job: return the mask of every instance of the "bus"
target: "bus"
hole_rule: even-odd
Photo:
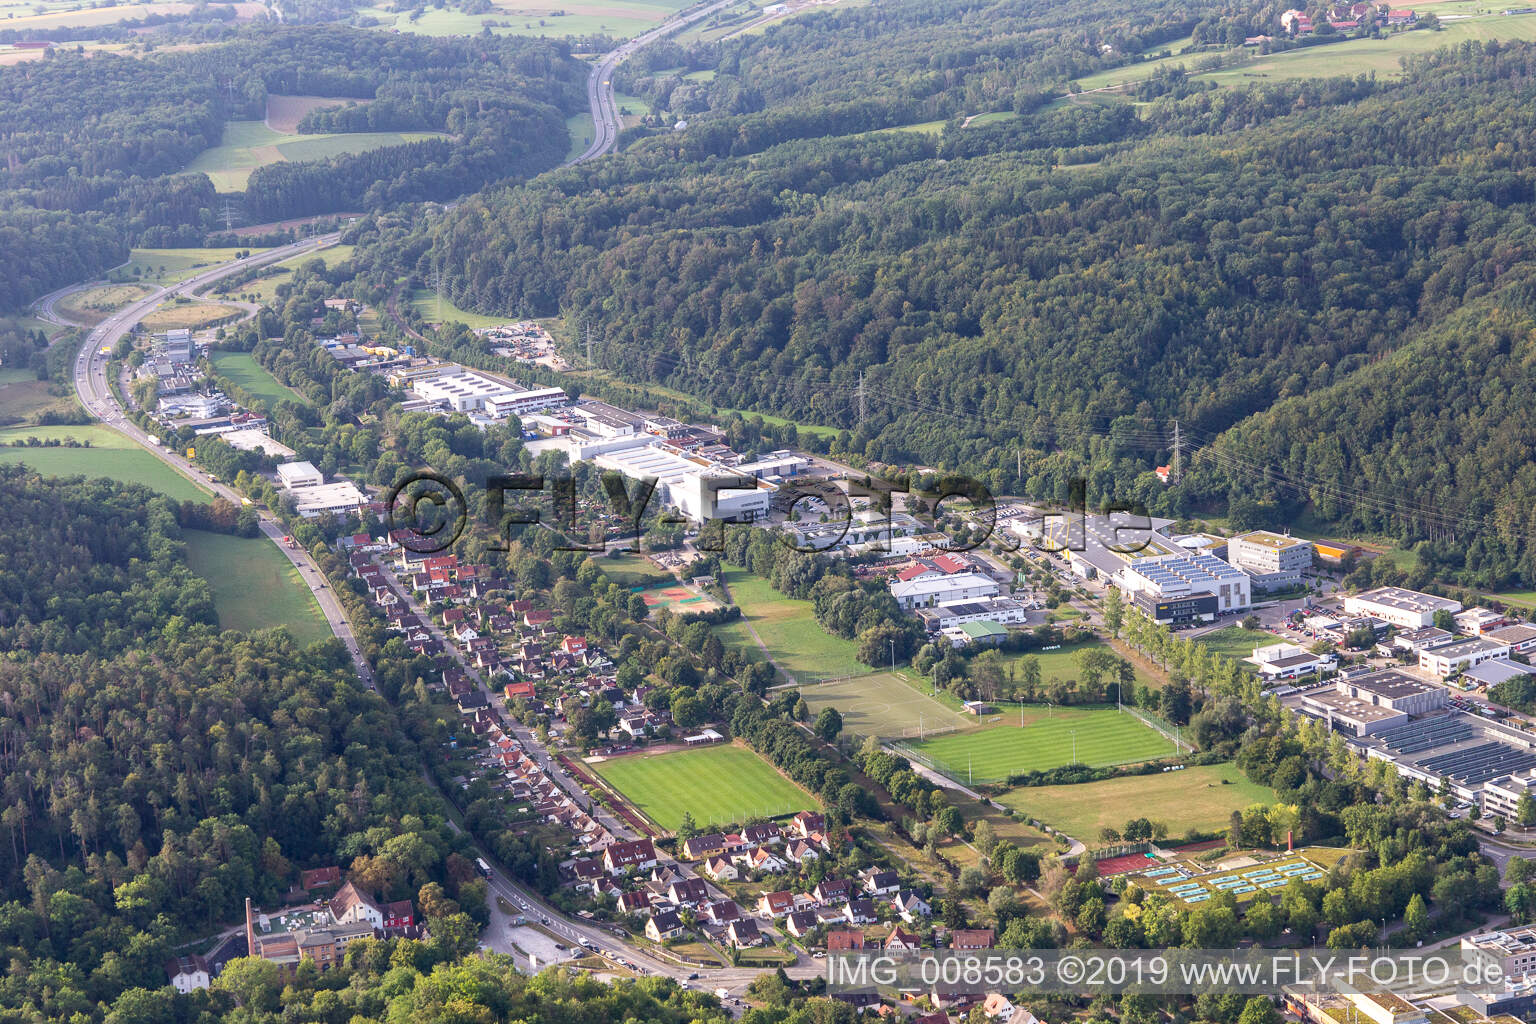
[[[492,874],[491,869],[484,859],[477,857],[475,860],[475,865],[477,870],[482,877],[489,878]]]

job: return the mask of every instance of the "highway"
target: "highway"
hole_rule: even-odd
[[[586,150],[570,163],[575,164],[597,158],[612,150],[617,141],[620,117],[611,78],[617,67],[637,51],[731,5],[736,0],[718,0],[715,3],[678,14],[661,25],[624,43],[601,57],[588,77],[587,92],[594,124],[594,138]]]
[[[153,292],[107,318],[91,331],[77,354],[73,377],[82,408],[109,427],[124,435],[203,487],[239,506],[244,497],[227,485],[213,480],[200,468],[180,454],[167,451],[129,419],[107,381],[108,352],[136,323],[163,301],[176,295],[188,295],[232,274],[332,246],[340,237],[338,233],[305,240],[210,268],[182,282],[156,288]],[[343,610],[308,551],[284,544],[285,527],[269,513],[259,512],[260,531],[277,545],[311,590],[334,635],[344,644],[361,678],[372,688],[373,678]],[[34,304],[38,317],[57,324],[71,324],[55,308],[59,298],[92,285],[76,285],[48,294]]]

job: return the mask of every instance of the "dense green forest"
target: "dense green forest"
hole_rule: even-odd
[[[1142,89],[1147,105],[1071,99],[1059,83],[1202,23],[1213,36],[1269,16],[1260,11],[1165,12],[1149,20],[1090,5],[1065,12],[1010,2],[954,6],[917,1],[803,18],[743,42],[721,45],[703,109],[684,130],[637,140],[616,158],[485,191],[430,228],[430,244],[390,242],[419,276],[440,267],[452,300],[466,309],[563,316],[572,327],[595,330],[597,361],[620,378],[654,380],[713,402],[847,428],[845,450],[874,463],[941,466],[978,473],[994,491],[1065,501],[1072,477],[1087,477],[1090,500],[1139,500],[1167,515],[1233,509],[1241,524],[1281,523],[1308,502],[1340,528],[1424,541],[1424,565],[1472,585],[1493,586],[1536,577],[1531,531],[1530,436],[1517,407],[1530,379],[1526,264],[1531,239],[1536,50],[1526,44],[1471,44],[1412,60],[1400,81],[1359,78],[1271,81],[1221,91],[1174,74],[1156,76]],[[1176,417],[1197,470],[1169,489],[1150,472],[1168,460]],[[1504,533],[1464,545],[1498,513]],[[935,133],[878,129],[943,119]],[[970,126],[961,117],[990,110],[1013,114]],[[861,422],[856,387],[864,376],[867,414]],[[676,49],[684,68],[708,55]]]
[[[215,189],[206,175],[180,173],[201,151],[218,144],[226,121],[264,118],[267,95],[302,94],[367,99],[329,121],[312,117],[305,131],[353,131],[370,121],[398,130],[441,130],[447,138],[320,160],[262,167],[252,175],[244,201],[247,215],[256,221],[429,199],[449,199],[493,180],[530,175],[557,165],[568,147],[563,118],[584,106],[583,68],[561,43],[513,38],[437,39],[343,29],[251,27],[221,46],[135,57],[55,51],[41,61],[0,68],[0,129],[6,157],[0,169],[0,309],[19,307],[45,291],[90,278],[126,259],[129,247],[197,245],[219,225]]]
[[[187,569],[176,505],[143,489],[103,481],[43,480],[23,467],[0,468],[7,515],[0,541],[0,754],[5,768],[0,803],[0,948],[11,968],[0,990],[0,1008],[15,1019],[96,1019],[117,1000],[165,985],[162,963],[172,951],[238,920],[244,897],[275,904],[296,880],[298,869],[363,860],[391,898],[413,897],[434,923],[434,938],[412,955],[423,972],[474,947],[486,899],[462,837],[448,830],[441,800],[420,775],[421,752],[387,703],[361,686],[340,643],[329,641],[301,650],[283,630],[251,635],[217,630],[208,584]]]

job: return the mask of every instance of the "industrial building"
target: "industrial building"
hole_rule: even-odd
[[[163,355],[173,364],[181,364],[190,363],[195,360],[195,347],[189,329],[172,329],[167,332],[163,348]]]
[[[1296,678],[1317,673],[1333,663],[1330,657],[1313,654],[1298,645],[1286,643],[1277,643],[1255,649],[1249,661],[1256,666],[1262,678],[1268,681],[1276,681]]]
[[[1511,651],[1509,646],[1485,637],[1475,637],[1454,643],[1419,652],[1419,668],[1441,679],[1445,679],[1473,666],[1489,661],[1507,659]]]
[[[458,372],[442,373],[410,380],[410,388],[417,397],[454,412],[480,413],[492,420],[504,419],[508,416],[520,416],[567,403],[570,397],[560,388],[521,389],[508,382],[498,380],[478,372],[462,370]]]
[[[1402,629],[1417,629],[1433,625],[1435,613],[1442,610],[1455,614],[1464,607],[1457,601],[1396,587],[1379,587],[1344,599],[1344,609],[1347,614],[1376,617]]]
[[[322,473],[310,462],[303,461],[282,464],[276,469],[280,486],[290,494],[294,501],[296,510],[303,518],[314,518],[324,515],[346,514],[355,511],[367,502],[366,496],[350,481],[340,481],[326,484]]]
[[[890,588],[900,607],[908,611],[945,604],[974,601],[997,597],[1000,592],[999,584],[988,576],[973,572],[931,577],[926,577],[892,583]]]
[[[1312,542],[1267,531],[1256,531],[1232,537],[1228,543],[1227,561],[1251,574],[1254,587],[1263,590],[1274,590],[1297,585],[1302,581],[1303,573],[1312,567],[1314,552]]]
[[[318,486],[324,484],[324,476],[310,461],[301,461],[282,464],[277,467],[277,475],[280,487],[290,491],[303,487]]]
[[[1114,583],[1130,597],[1133,605],[1158,624],[1183,624],[1212,621],[1221,614],[1245,610],[1251,605],[1250,577],[1241,570],[1208,553],[1166,555],[1135,559],[1115,574]]]
[[[1298,697],[1299,710],[1325,720],[1332,729],[1358,737],[1371,736],[1408,725],[1410,715],[1422,715],[1448,706],[1448,693],[1443,687],[1422,681],[1395,670],[1387,670],[1347,679],[1338,679],[1331,688],[1307,691]]]
[[[648,444],[622,448],[597,455],[594,461],[601,468],[616,471],[631,479],[656,482],[656,497],[661,504],[675,508],[687,519],[700,523],[714,518],[735,522],[754,522],[769,512],[775,485],[749,477],[744,478],[734,470],[696,455],[686,453],[647,435]]]
[[[1011,598],[994,598],[974,601],[960,601],[918,609],[918,616],[923,622],[927,632],[934,633],[958,627],[970,622],[990,621],[1000,624],[1023,624],[1028,621],[1029,613],[1025,605]]]

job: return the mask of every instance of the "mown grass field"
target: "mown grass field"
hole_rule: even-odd
[[[581,155],[592,142],[595,130],[594,122],[590,112],[586,112],[566,118],[566,126],[570,136],[570,142],[567,153],[566,160],[572,160]]]
[[[95,326],[112,314],[148,294],[151,289],[146,286],[134,284],[118,284],[90,288],[64,296],[56,302],[55,309],[62,317],[84,325]]]
[[[177,328],[185,328],[196,330],[241,314],[240,308],[211,302],[179,302],[172,301],[164,303],[144,316],[140,322],[146,331],[161,332]]]
[[[672,574],[656,565],[643,555],[635,552],[628,552],[615,557],[605,556],[596,560],[598,564],[611,581],[622,587],[647,586],[675,580]]]
[[[1024,726],[1019,726],[1017,713],[1002,716],[1005,723],[974,731],[951,734],[910,746],[918,753],[964,781],[968,777],[976,782],[1000,781],[1015,773],[1053,768],[1074,763],[1074,742],[1077,763],[1099,766],[1148,760],[1174,753],[1172,742],[1130,715],[1111,708],[1095,709],[1031,709],[1024,712]]]
[[[1214,653],[1224,655],[1239,661],[1251,657],[1255,648],[1285,641],[1283,637],[1261,630],[1251,630],[1238,626],[1230,626],[1196,638],[1196,641],[1206,647]]]
[[[506,316],[491,316],[468,311],[456,306],[445,296],[440,297],[432,289],[414,289],[409,296],[409,306],[430,322],[437,323],[460,322],[471,328],[479,328],[509,323],[517,318]]]
[[[113,282],[136,281],[152,284],[168,284],[183,281],[193,276],[200,270],[236,259],[241,251],[256,255],[266,250],[233,248],[171,248],[167,249],[132,249],[129,263],[107,275]]]
[[[723,641],[737,646],[753,656],[761,656],[761,650],[753,640],[747,625],[755,629],[773,660],[797,680],[868,674],[872,669],[857,660],[853,643],[825,632],[816,621],[811,603],[787,598],[775,591],[767,581],[738,568],[728,568],[723,576],[731,597],[741,609],[743,620],[716,627]]]
[[[332,636],[316,601],[298,572],[278,548],[265,537],[246,538],[190,529],[185,533],[190,567],[210,583],[221,629],[249,631],[286,626],[300,644],[308,644]]]
[[[442,136],[434,132],[381,132],[302,135],[275,131],[260,121],[231,121],[226,124],[219,144],[199,154],[185,170],[192,173],[207,173],[217,192],[229,193],[245,190],[250,173],[258,167],[281,162],[315,160],[346,154],[352,154]]]
[[[700,827],[710,823],[744,822],[815,808],[815,800],[746,747],[732,745],[719,746],[651,755],[629,755],[588,765],[661,828],[675,830],[687,812]]]
[[[1144,817],[1167,826],[1169,836],[1178,837],[1191,830],[1214,831],[1225,827],[1233,810],[1240,811],[1255,803],[1274,803],[1278,796],[1268,787],[1251,782],[1232,764],[1194,766],[1181,770],[1074,785],[1013,788],[998,798],[1001,803],[1092,845],[1103,828],[1121,829],[1131,818]]]
[[[143,484],[176,500],[209,501],[212,495],[148,452],[105,426],[93,425],[43,427],[20,427],[0,430],[0,463],[24,463],[45,475],[103,477],[130,483]],[[46,447],[12,447],[11,442],[33,436],[42,440],[71,438],[92,444],[90,448]]]
[[[493,34],[557,37],[603,34],[618,38],[629,38],[655,26],[672,14],[689,6],[688,0],[581,0],[549,6],[528,5],[515,2],[497,2],[495,12],[474,14],[452,9],[428,9],[413,18],[412,13],[421,9],[397,1],[393,4],[383,4],[359,10],[359,16],[374,19],[378,28],[429,35],[477,35],[488,27]]]
[[[1053,651],[1035,651],[1004,655],[1005,665],[1016,674],[1020,674],[1023,661],[1027,658],[1036,658],[1040,666],[1042,685],[1048,687],[1054,683],[1076,681],[1081,675],[1077,658],[1078,651],[1087,649],[1108,647],[1103,642],[1095,640],[1076,644],[1064,645]],[[1141,686],[1156,688],[1162,684],[1137,666],[1135,680]]]
[[[913,685],[906,673],[877,672],[803,687],[801,693],[814,714],[826,707],[834,707],[842,717],[845,731],[861,736],[916,738],[924,731],[963,729],[977,729],[978,722],[931,695],[926,684]]]
[[[229,378],[253,395],[270,403],[274,406],[283,401],[290,401],[305,405],[310,404],[304,396],[286,387],[256,362],[253,356],[248,353],[229,351],[216,351],[211,354],[211,360],[215,368],[220,374]]]

